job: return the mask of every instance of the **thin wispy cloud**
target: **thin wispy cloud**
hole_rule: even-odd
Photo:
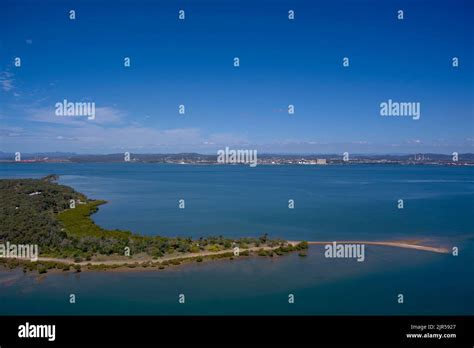
[[[13,76],[15,76],[10,71],[6,70],[7,71],[0,72],[0,87],[3,91],[8,92],[12,91],[15,89]]]
[[[242,142],[243,138],[232,134],[211,134],[206,136],[200,129],[195,127],[160,129],[147,127],[136,122],[128,121],[129,115],[124,111],[112,106],[97,107],[95,119],[90,120],[85,117],[76,117],[56,116],[54,107],[24,107],[22,111],[16,109],[27,126],[27,130],[23,130],[18,127],[1,133],[0,138],[10,138],[7,143],[16,149],[23,149],[33,148],[37,151],[75,151],[79,148],[81,152],[102,153],[125,150],[132,151],[143,148],[146,152],[154,152],[172,151],[171,149],[186,151],[200,150],[211,151],[215,148]],[[19,139],[13,139],[21,134],[21,143],[13,145],[14,141]]]
[[[74,127],[87,126],[91,124],[118,127],[122,125],[126,122],[126,113],[114,107],[109,106],[97,107],[95,110],[95,117],[92,121],[86,117],[74,116],[75,117],[61,116],[56,115],[56,109],[54,104],[50,106],[37,108],[35,107],[25,109],[26,114],[29,121],[44,123],[62,124],[61,125]]]

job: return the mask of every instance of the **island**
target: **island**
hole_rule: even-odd
[[[0,264],[11,269],[22,267],[24,272],[35,271],[42,274],[52,270],[79,272],[85,270],[140,269],[156,269],[160,270],[185,263],[253,256],[277,257],[297,250],[304,257],[309,244],[305,241],[291,242],[280,239],[271,239],[265,234],[257,238],[243,238],[233,239],[220,236],[203,237],[196,239],[189,237],[179,237],[147,236],[122,230],[107,230],[96,224],[90,217],[107,201],[90,199],[83,194],[70,187],[58,184],[58,175],[49,175],[40,179],[0,179],[0,243],[8,243],[12,245],[38,245],[39,255],[34,261],[16,257],[0,257]]]
[[[199,263],[214,260],[233,260],[237,258],[253,256],[270,257],[279,257],[295,251],[302,257],[306,256],[309,245],[358,244],[401,248],[445,254],[450,252],[449,248],[424,245],[426,239],[410,239],[390,241],[291,241],[280,239],[271,239],[267,234],[254,238],[240,238],[234,239],[221,236],[211,236],[194,239],[190,237],[172,237],[141,235],[130,231],[104,229],[96,224],[90,217],[107,201],[90,199],[72,188],[58,183],[58,175],[50,175],[39,179],[0,179],[0,188],[0,266],[12,269],[22,267],[24,272],[36,272],[43,274],[49,271],[71,272],[117,270],[142,270],[153,269],[162,270],[169,267],[192,263]],[[27,249],[30,245],[35,247],[34,259],[16,255],[21,248]],[[9,253],[11,246],[15,247],[14,252]]]

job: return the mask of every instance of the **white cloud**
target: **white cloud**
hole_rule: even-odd
[[[49,107],[35,108],[29,108],[25,109],[28,120],[37,122],[59,124],[67,126],[76,127],[86,126],[89,124],[95,124],[111,126],[118,126],[123,125],[125,113],[115,108],[106,106],[102,107],[96,107],[95,112],[95,119],[90,120],[86,117],[63,117],[55,115],[55,103]]]
[[[249,144],[249,140],[248,137],[229,133],[217,133],[210,135],[208,141],[214,144],[224,144],[228,145]]]
[[[21,145],[22,151],[66,151],[102,153],[125,149],[132,151],[139,149],[149,152],[199,151],[203,149],[213,151],[215,147],[220,147],[247,140],[231,134],[212,134],[208,136],[203,135],[199,128],[185,128],[161,129],[146,127],[136,122],[128,122],[126,113],[116,108],[108,106],[96,108],[96,116],[94,120],[89,120],[85,117],[62,117],[56,116],[54,106],[38,108],[23,107],[23,120],[30,124],[21,136]],[[7,137],[6,133],[1,135]]]
[[[0,73],[0,85],[3,91],[7,92],[11,91],[15,89],[13,75],[14,74],[8,71],[4,71]]]

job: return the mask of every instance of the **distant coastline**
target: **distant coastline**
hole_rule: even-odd
[[[263,154],[258,155],[258,165],[316,165],[320,166],[329,165],[372,164],[409,165],[432,165],[455,166],[474,166],[474,153],[447,154],[426,153],[404,154],[367,155],[361,154],[351,154],[344,158],[342,154]],[[123,153],[103,154],[50,153],[23,153],[19,156],[15,156],[15,153],[0,152],[0,163],[121,163],[125,162],[132,163],[184,164],[203,165],[225,165],[219,163],[215,154],[182,153],[170,154],[151,154],[129,153],[127,161]]]

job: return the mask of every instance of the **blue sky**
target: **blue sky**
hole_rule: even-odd
[[[348,151],[354,153],[473,152],[474,124],[474,42],[473,38],[474,4],[469,0],[423,1],[337,1],[211,1],[207,0],[179,1],[41,1],[7,0],[0,3],[0,152],[71,151],[82,153],[106,153],[127,151],[149,153],[194,151],[209,154],[226,146],[257,149],[261,152],[286,153],[331,153]],[[381,117],[379,104],[389,99],[402,102],[420,102],[422,116],[416,121],[406,117]],[[94,102],[97,108],[95,121],[82,117],[68,118],[56,116],[54,105],[65,99],[75,102]],[[177,19],[180,8],[187,12],[184,22]],[[289,21],[287,15],[289,9],[295,10],[295,21]],[[289,104],[295,105],[295,114],[290,116],[286,111]],[[123,58],[131,57],[131,68],[124,68]],[[233,68],[233,57],[240,57],[241,67]],[[459,57],[459,68],[451,67],[452,57]],[[186,115],[178,115],[179,104],[186,105]],[[342,67],[343,56],[351,59],[349,68]],[[14,57],[21,57],[22,67],[13,66]],[[398,9],[404,10],[404,21],[397,20]],[[68,19],[70,9],[76,10],[76,20]]]

